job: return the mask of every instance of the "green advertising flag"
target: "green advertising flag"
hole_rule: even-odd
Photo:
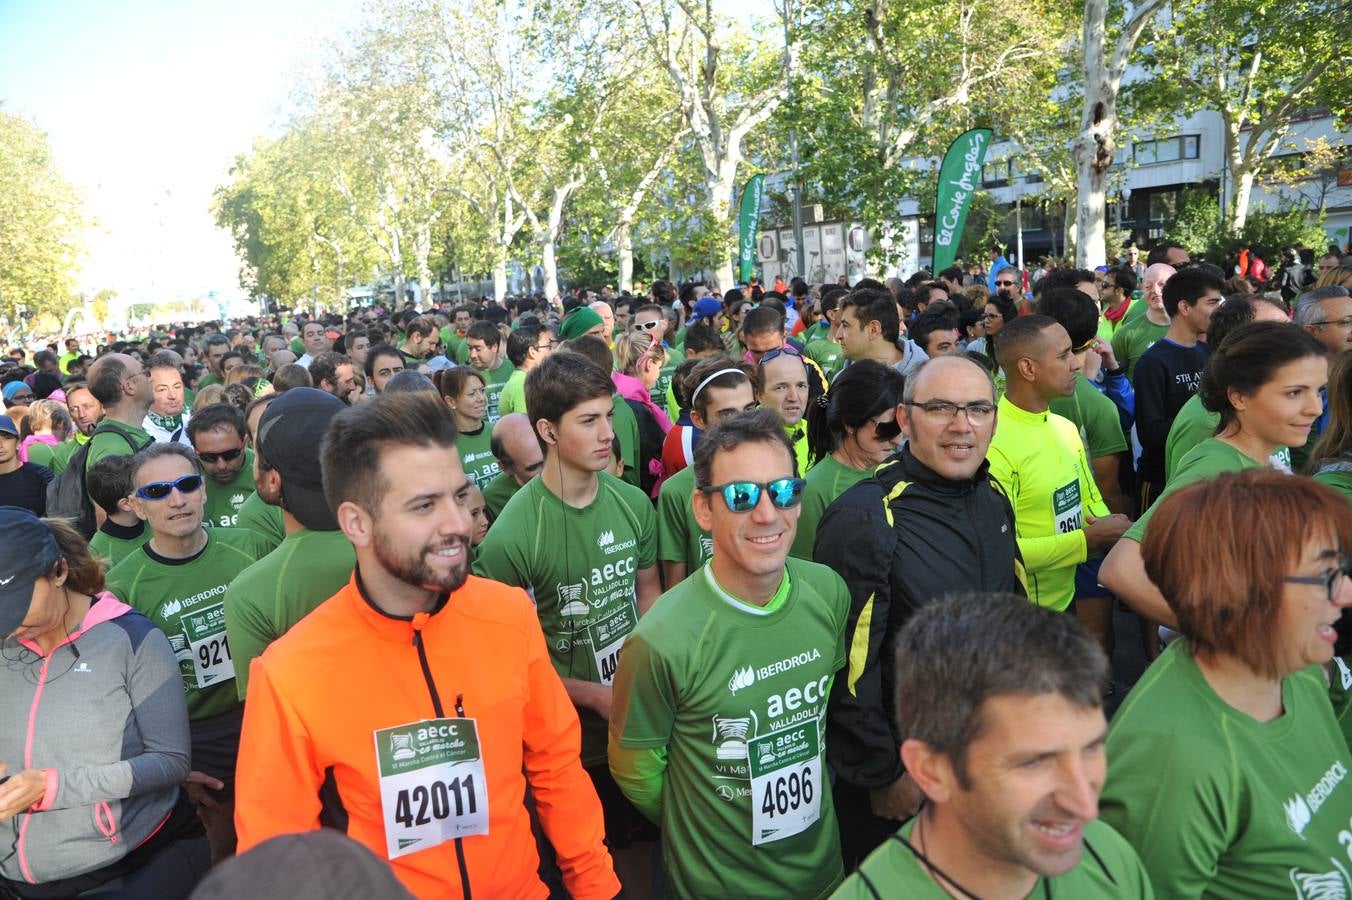
[[[953,141],[944,158],[939,174],[936,203],[932,271],[936,273],[953,265],[962,236],[969,207],[973,196],[980,183],[980,173],[992,136],[991,129],[979,128],[967,131]]]
[[[764,192],[765,175],[758,174],[751,177],[744,187],[741,198],[739,218],[739,280],[744,283],[749,281],[754,272],[756,243],[758,232],[760,211]]]

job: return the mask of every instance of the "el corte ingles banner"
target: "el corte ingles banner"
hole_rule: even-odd
[[[967,131],[955,139],[946,153],[939,173],[935,217],[932,271],[936,273],[954,264],[972,197],[980,183],[980,173],[992,136],[991,129],[979,128]]]
[[[740,203],[739,224],[739,281],[746,282],[753,276],[756,257],[756,244],[758,232],[760,211],[764,192],[765,175],[758,174],[751,177],[744,187]]]

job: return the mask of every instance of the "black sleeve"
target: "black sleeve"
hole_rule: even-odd
[[[837,572],[849,587],[850,605],[845,632],[847,667],[837,674],[828,706],[827,737],[827,760],[840,778],[861,788],[881,787],[896,781],[903,773],[885,685],[892,680],[885,674],[890,663],[887,636],[893,598],[890,579],[895,533],[885,519],[881,491],[867,482],[846,493],[828,508],[818,526],[813,558]]]

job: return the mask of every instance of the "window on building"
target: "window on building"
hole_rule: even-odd
[[[1133,146],[1133,157],[1136,165],[1141,166],[1199,158],[1200,135],[1181,135],[1167,138],[1136,142]]]
[[[1170,190],[1168,191],[1161,191],[1151,194],[1149,198],[1149,209],[1150,223],[1154,225],[1172,222],[1176,215],[1177,208],[1178,192]]]

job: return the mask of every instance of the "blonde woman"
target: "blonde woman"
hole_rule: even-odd
[[[21,461],[45,466],[55,474],[63,470],[66,462],[73,451],[73,445],[69,448],[63,447],[73,435],[75,430],[72,419],[65,405],[59,401],[47,399],[35,401],[30,408],[26,429],[29,433],[20,444],[18,455]]]
[[[651,334],[644,332],[627,332],[617,337],[615,344],[616,369],[612,374],[612,380],[618,393],[625,399],[639,402],[649,411],[660,426],[664,437],[670,431],[672,424],[666,412],[651,401],[650,392],[659,379],[662,367],[666,361],[666,351]]]

